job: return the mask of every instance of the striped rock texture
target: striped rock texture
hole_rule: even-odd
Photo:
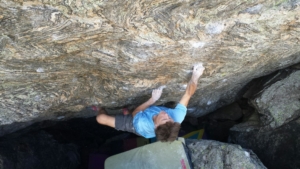
[[[159,103],[179,100],[185,90],[186,84],[190,77],[193,64],[202,62],[206,69],[199,83],[198,90],[191,100],[188,110],[189,115],[197,117],[204,115],[224,105],[231,103],[239,97],[244,86],[252,79],[265,75],[278,69],[284,68],[300,61],[300,0],[173,0],[169,1],[157,0],[131,0],[125,1],[107,0],[1,0],[0,9],[0,135],[19,129],[35,122],[46,120],[59,120],[77,117],[86,117],[94,115],[81,110],[87,105],[100,105],[110,108],[117,108],[132,104],[140,104],[149,97],[152,89],[162,85],[167,85]]]

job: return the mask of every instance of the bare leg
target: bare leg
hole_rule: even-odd
[[[99,113],[96,118],[97,122],[100,124],[108,126],[115,128],[115,117],[107,115],[104,109],[101,109],[100,108]]]
[[[197,86],[198,80],[203,73],[204,69],[205,69],[202,65],[202,63],[198,63],[200,64],[195,65],[193,69],[193,73],[191,79],[188,84],[186,89],[185,93],[181,99],[179,103],[180,103],[187,107],[189,101],[192,96],[195,92],[197,88]]]

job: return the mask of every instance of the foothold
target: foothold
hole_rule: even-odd
[[[160,86],[158,89],[164,90],[162,89],[166,88],[166,85],[162,85],[164,86]]]
[[[200,41],[189,41],[190,45],[194,48],[200,48],[204,47],[205,43]]]
[[[207,105],[211,105],[211,103],[213,102],[209,101],[208,100]]]
[[[36,68],[36,72],[41,73],[45,72],[44,71],[44,69],[40,67],[37,69]]]
[[[41,97],[38,95],[34,97],[34,100],[38,102],[39,101],[41,101]]]
[[[193,67],[197,67],[202,68],[203,67],[203,63],[201,62],[194,64]]]
[[[190,108],[187,108],[187,111],[189,112],[193,112],[197,109],[194,107]]]
[[[256,14],[259,13],[259,12],[263,6],[262,4],[257,4],[259,5],[256,5],[252,7],[246,9],[245,12],[252,14]]]
[[[207,24],[206,29],[206,31],[207,33],[212,35],[213,34],[219,34],[223,31],[224,27],[224,25],[225,24],[221,23],[215,22],[217,23],[211,23]]]
[[[127,115],[131,113],[129,112],[128,108],[124,108],[122,109],[123,115]]]
[[[249,152],[246,152],[245,150],[245,154],[248,158],[250,156]]]
[[[66,117],[64,116],[61,116],[57,117],[58,120],[63,119]]]
[[[60,14],[60,12],[54,12],[52,13],[51,14],[50,21],[55,22],[57,18],[57,16],[55,16]]]
[[[100,110],[100,107],[93,105],[91,106],[86,107],[86,109],[91,110],[97,112]]]

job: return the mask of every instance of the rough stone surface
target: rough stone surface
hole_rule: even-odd
[[[229,142],[240,145],[244,148],[251,149],[259,158],[267,168],[274,169],[283,169],[281,168],[290,169],[299,169],[300,163],[299,158],[300,160],[300,119],[290,122],[276,129],[271,130],[267,131],[260,130],[259,122],[255,123],[253,118],[251,123],[244,124],[242,125],[238,125],[231,129],[230,134]]]
[[[266,166],[267,168],[278,169],[284,168],[289,169],[298,169],[300,165],[299,159],[300,157],[300,113],[300,85],[300,75],[299,64],[293,66],[290,68],[277,71],[270,75],[254,80],[250,86],[248,91],[244,94],[244,97],[248,98],[250,103],[255,107],[256,111],[244,122],[234,126],[230,129],[229,142],[240,145],[244,148],[252,149]]]
[[[210,169],[239,169],[243,168],[252,169],[266,169],[266,168],[252,151],[244,149],[237,145],[225,143],[209,140],[186,140],[187,147],[190,151],[191,159],[195,169],[203,169],[201,168]]]
[[[262,124],[265,129],[276,128],[281,126],[291,121],[300,117],[300,70],[288,73],[286,78],[283,79],[274,83],[269,86],[267,83],[263,84],[264,89],[259,92],[251,102],[261,116],[260,118]],[[276,79],[283,72],[278,72],[273,79]]]
[[[78,152],[77,147],[73,144],[61,144],[54,140],[50,135],[42,131],[37,132],[25,135],[26,136],[11,137],[0,140],[0,169],[73,169],[78,167],[80,158]]]
[[[1,135],[8,133],[35,122],[49,119],[54,120],[61,120],[76,117],[87,117],[93,114],[81,112],[86,105],[99,104],[110,108],[133,104],[139,104],[148,98],[152,89],[162,85],[167,86],[159,103],[179,100],[184,91],[194,63],[203,62],[206,68],[197,92],[191,101],[189,109],[189,116],[201,116],[233,101],[239,96],[239,92],[247,82],[254,78],[267,74],[277,69],[283,68],[300,61],[300,47],[299,43],[300,31],[300,0],[272,0],[240,1],[198,0],[146,1],[142,0],[134,1],[99,1],[92,0],[80,1],[34,0],[30,1],[16,0],[0,0],[0,81],[0,117]]]

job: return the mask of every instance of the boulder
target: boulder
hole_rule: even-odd
[[[287,1],[280,1],[268,0],[262,1],[198,0],[184,1],[178,0],[166,1],[162,0],[152,1],[101,1],[97,0],[77,1],[35,0],[30,1],[16,0],[0,0],[0,57],[1,61],[0,68],[1,83],[0,88],[0,121],[1,131],[0,136],[27,126],[35,122],[46,120],[63,120],[76,117],[89,117],[95,115],[82,111],[86,106],[94,104],[109,108],[119,108],[127,105],[140,104],[149,97],[152,89],[162,85],[167,85],[158,104],[179,100],[185,90],[187,81],[190,77],[193,64],[203,62],[206,69],[200,81],[198,90],[190,102],[188,114],[195,117],[202,116],[218,108],[231,103],[240,97],[240,91],[251,79],[265,75],[278,69],[287,67],[300,61],[300,47],[299,43],[300,31],[299,0]]]
[[[300,164],[299,160],[300,158],[300,110],[300,71],[298,65],[293,66],[295,67],[278,71],[266,77],[255,80],[244,95],[246,97],[250,99],[250,103],[254,106],[256,110],[246,121],[231,128],[230,131],[229,142],[240,145],[244,148],[251,149],[255,152],[267,168],[278,169],[292,169],[299,168]]]
[[[275,74],[272,79],[271,79],[265,83],[261,84],[263,87],[263,89],[257,92],[250,101],[250,102],[260,115],[261,122],[264,129],[272,129],[277,128],[291,121],[300,117],[300,70],[282,70]],[[274,82],[270,84],[270,81]],[[284,75],[285,77],[281,76]]]
[[[240,145],[244,148],[251,149],[259,158],[266,167],[272,169],[295,169],[299,168],[300,164],[300,127],[300,118],[273,130],[265,131],[260,130],[259,122],[256,121],[256,125],[254,118],[246,124],[238,125],[231,129],[230,133],[229,142]],[[258,118],[255,119],[259,120]]]
[[[251,150],[243,149],[241,146],[232,144],[224,143],[216,141],[208,140],[186,140],[186,144],[189,150],[192,162],[195,169],[203,169],[201,168],[210,169],[239,169],[243,168],[252,169],[266,169],[266,168],[257,157]]]

